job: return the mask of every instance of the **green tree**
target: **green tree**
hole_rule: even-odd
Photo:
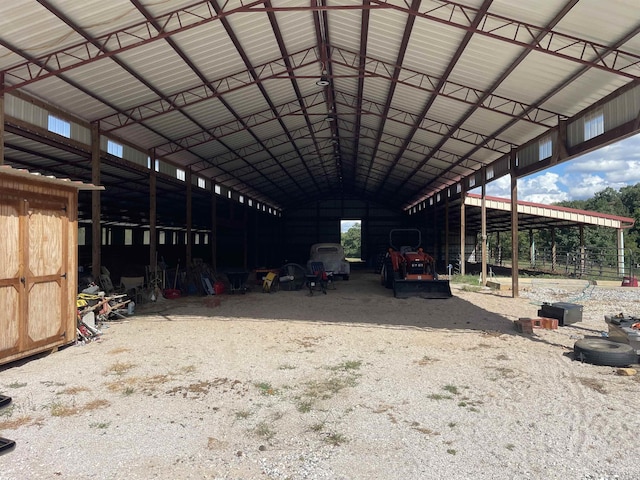
[[[342,234],[342,244],[347,258],[352,258],[361,259],[361,227],[360,223],[356,223],[350,228]]]

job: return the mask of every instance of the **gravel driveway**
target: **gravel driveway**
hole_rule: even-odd
[[[1,457],[0,479],[482,479],[609,479],[630,480],[639,478],[640,462],[635,451],[640,425],[636,404],[640,391],[638,376],[619,376],[614,368],[578,363],[571,358],[574,341],[606,331],[604,314],[640,315],[638,289],[566,289],[559,285],[539,284],[515,300],[504,293],[452,285],[454,297],[447,300],[395,299],[374,274],[354,271],[349,281],[337,281],[334,290],[312,296],[306,291],[228,295],[167,300],[143,306],[128,321],[105,323],[100,341],[71,346],[53,354],[3,368],[0,372],[0,392],[13,397],[12,405],[0,411],[0,435],[16,440],[16,450]],[[583,322],[553,330],[535,330],[533,335],[517,334],[512,323],[519,317],[534,317],[542,301],[573,301],[584,304]]]

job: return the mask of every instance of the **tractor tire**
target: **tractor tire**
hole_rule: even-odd
[[[586,338],[577,341],[574,345],[574,359],[596,365],[619,367],[627,366],[638,362],[638,356],[631,345],[616,342],[602,338]]]
[[[394,281],[395,274],[393,270],[393,266],[392,261],[390,256],[386,256],[385,259],[382,271],[382,282],[383,286],[388,289],[392,289]]]

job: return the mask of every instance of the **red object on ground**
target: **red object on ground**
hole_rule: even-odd
[[[622,285],[620,286],[627,287],[638,287],[638,279],[635,277],[623,277]]]
[[[168,299],[176,299],[180,297],[181,295],[181,291],[177,289],[167,289],[165,290],[164,291],[164,297]]]
[[[225,288],[224,283],[220,281],[216,281],[215,283],[214,281],[214,293],[215,295],[219,295],[225,293]]]

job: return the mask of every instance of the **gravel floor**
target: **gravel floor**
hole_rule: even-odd
[[[373,274],[358,272],[324,296],[301,291],[180,299],[147,305],[125,322],[105,324],[101,340],[7,367],[0,371],[0,392],[12,396],[13,404],[0,412],[0,435],[17,440],[17,449],[1,457],[0,479],[374,479],[638,479],[640,462],[631,447],[637,442],[640,420],[634,405],[640,391],[638,376],[618,376],[615,368],[583,364],[572,359],[572,345],[577,339],[606,333],[605,314],[640,315],[639,290],[536,285],[514,300],[505,292],[479,291],[453,284],[454,297],[446,300],[394,299]],[[584,306],[583,322],[553,330],[536,330],[534,335],[516,334],[513,323],[518,317],[532,317],[544,301],[574,301]]]

